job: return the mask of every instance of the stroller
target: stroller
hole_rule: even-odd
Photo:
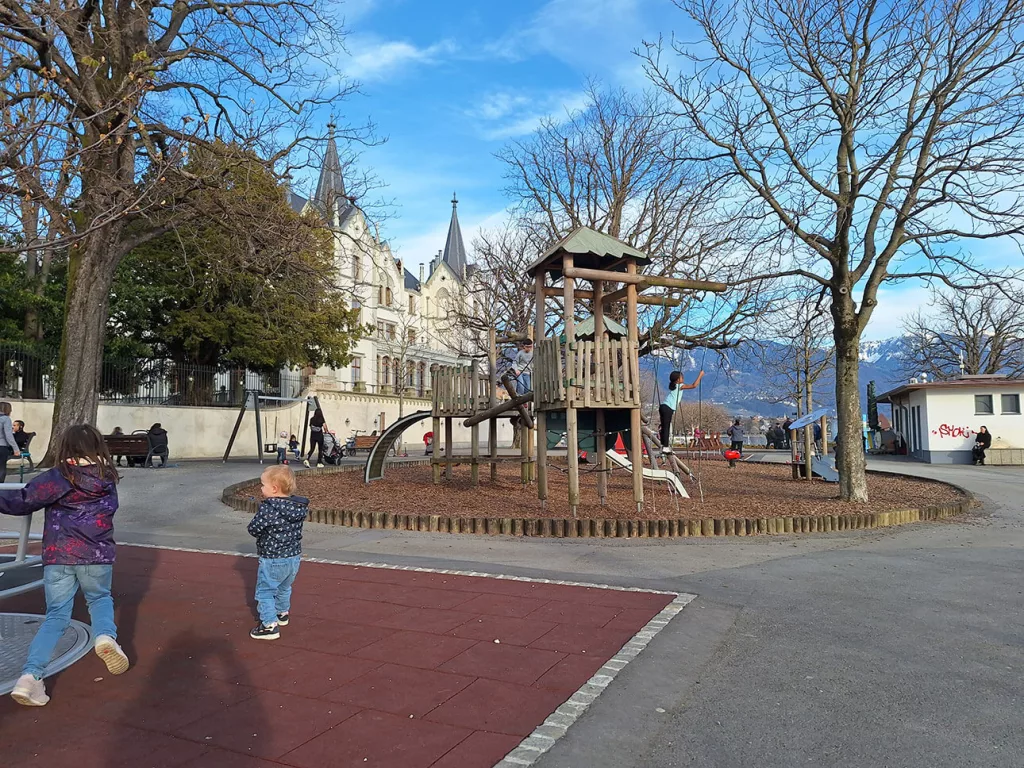
[[[324,464],[337,465],[341,463],[341,459],[344,458],[344,450],[341,444],[333,433],[325,431],[323,438],[324,446]]]

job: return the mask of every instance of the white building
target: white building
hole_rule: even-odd
[[[291,204],[298,211],[314,209],[327,218],[335,234],[335,253],[343,292],[352,307],[361,309],[360,321],[377,330],[356,345],[350,365],[341,369],[320,368],[313,383],[318,390],[361,393],[391,396],[429,397],[431,386],[431,366],[467,363],[472,340],[457,319],[471,301],[469,283],[478,271],[469,263],[457,215],[457,199],[453,199],[448,237],[444,247],[427,267],[420,265],[417,276],[392,255],[389,244],[381,239],[353,198],[348,197],[332,126],[315,194],[310,201],[292,193]]]
[[[1024,380],[1012,379],[1001,376],[979,375],[962,377],[956,380],[931,382],[915,380],[879,395],[878,402],[891,404],[893,430],[903,435],[910,456],[929,463],[942,464],[968,464],[972,462],[971,451],[979,428],[984,425],[992,435],[992,447],[988,454],[988,464],[1024,464],[1024,417],[1021,406],[1024,395]]]

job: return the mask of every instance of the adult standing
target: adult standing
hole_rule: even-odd
[[[10,402],[0,402],[0,482],[6,482],[7,464],[12,456],[21,454],[16,441],[10,416],[12,409]]]
[[[321,408],[317,407],[309,422],[310,432],[310,446],[308,454],[306,458],[303,462],[304,466],[310,467],[310,460],[315,449],[317,452],[317,467],[323,467],[324,441],[324,432],[326,428],[325,419]]]
[[[992,437],[986,426],[981,426],[976,436],[975,443],[972,450],[973,460],[974,465],[985,465],[986,450],[991,447]]]
[[[793,419],[787,417],[782,425],[782,430],[784,434],[784,443],[783,448],[787,450],[791,450],[791,424],[793,423]]]
[[[743,452],[743,446],[745,435],[745,430],[741,424],[741,420],[737,418],[727,432],[731,439],[731,449],[739,452],[742,457]]]

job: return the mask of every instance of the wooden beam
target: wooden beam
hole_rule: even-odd
[[[571,267],[563,268],[563,274],[567,280],[580,279],[591,281],[600,280],[612,282],[619,282],[634,286],[644,283],[653,286],[716,292],[724,292],[729,287],[725,284],[717,282],[666,277],[662,276],[636,274],[635,263],[631,263],[632,269],[626,273]]]
[[[667,297],[652,297],[638,296],[638,304],[660,306],[678,307],[682,303],[680,299]],[[622,300],[626,296],[623,288],[622,290],[607,294],[603,298],[603,303],[607,304]],[[562,288],[552,287],[544,287],[545,296],[557,297],[561,298],[563,294]],[[586,290],[575,290],[576,298],[584,300],[592,300],[595,292]],[[644,290],[641,286],[638,290]]]
[[[499,417],[507,411],[523,407],[524,405],[533,401],[533,392],[518,396],[511,400],[506,401],[479,413],[467,418],[463,423],[463,427],[471,427],[486,420]]]

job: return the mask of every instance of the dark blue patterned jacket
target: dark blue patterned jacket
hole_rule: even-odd
[[[25,515],[46,508],[43,534],[42,560],[44,565],[84,565],[113,564],[115,559],[115,543],[113,535],[113,517],[118,508],[118,497],[114,480],[100,476],[93,467],[79,467],[74,470],[75,484],[70,483],[55,467],[36,477],[22,489],[0,491],[0,513],[11,515]]]
[[[308,511],[308,499],[299,496],[269,498],[263,502],[248,526],[248,531],[256,540],[258,556],[262,558],[275,559],[301,555],[302,526]]]

